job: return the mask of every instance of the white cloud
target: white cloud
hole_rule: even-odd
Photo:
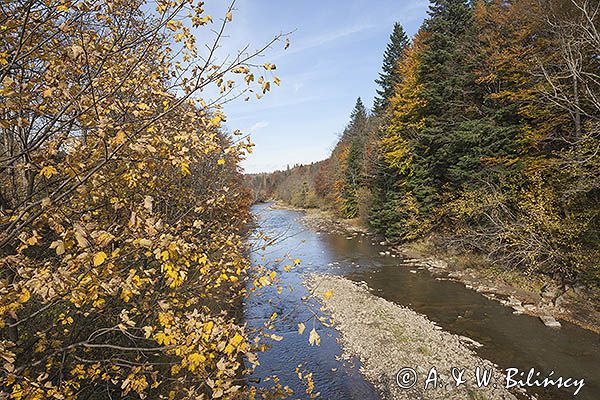
[[[246,131],[249,133],[253,133],[270,125],[269,124],[269,123],[265,121],[261,121],[257,122],[253,125]]]
[[[317,48],[330,43],[365,31],[376,27],[376,24],[362,24],[329,32],[316,36],[311,37],[295,42],[293,32],[290,38],[291,45],[288,50],[280,51],[270,58],[276,59],[296,53],[302,52],[310,49]]]

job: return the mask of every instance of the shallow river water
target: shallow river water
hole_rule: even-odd
[[[513,314],[511,309],[489,299],[457,282],[435,280],[428,271],[401,266],[398,258],[379,255],[383,248],[369,235],[349,239],[344,235],[318,233],[306,228],[297,219],[303,214],[296,211],[273,209],[267,204],[259,204],[252,209],[257,219],[257,229],[275,240],[273,245],[252,252],[253,264],[266,264],[277,270],[283,287],[282,295],[277,295],[274,288],[261,291],[246,301],[244,311],[248,325],[261,327],[274,312],[286,318],[275,325],[273,332],[284,339],[274,342],[272,348],[259,355],[260,364],[252,378],[266,386],[265,377],[276,374],[283,385],[288,385],[296,392],[292,398],[308,398],[305,384],[299,378],[295,368],[313,373],[315,392],[320,392],[323,399],[379,399],[377,392],[360,374],[358,359],[342,360],[340,347],[336,341],[337,333],[333,328],[316,325],[321,337],[321,346],[308,346],[308,332],[312,327],[312,312],[318,308],[315,303],[301,300],[309,294],[302,284],[304,274],[310,272],[331,273],[367,283],[373,294],[412,309],[426,316],[447,331],[469,337],[484,345],[476,353],[504,368],[535,369],[544,377],[552,370],[555,376],[585,378],[585,385],[577,396],[573,398],[572,391],[548,390],[537,393],[539,398],[553,400],[572,399],[593,400],[600,399],[600,336],[562,321],[563,328],[556,330],[545,327],[537,318]],[[301,265],[290,272],[283,272],[283,266],[291,263],[287,257],[301,260]],[[307,328],[303,336],[297,333],[297,322],[305,322]],[[462,365],[457,359],[457,367],[465,368],[476,367]]]

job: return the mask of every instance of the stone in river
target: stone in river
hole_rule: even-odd
[[[560,322],[559,322],[553,317],[548,315],[544,315],[539,317],[540,319],[546,326],[554,328],[560,328],[561,326]]]
[[[521,314],[525,312],[525,308],[523,306],[519,305],[514,305],[516,306],[512,306],[513,310],[514,310],[513,313],[517,314]]]

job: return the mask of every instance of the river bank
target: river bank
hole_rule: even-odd
[[[560,329],[548,329],[537,317],[513,314],[513,309],[465,287],[463,283],[445,278],[437,279],[426,267],[416,266],[414,261],[396,253],[392,247],[383,245],[381,239],[352,221],[338,220],[318,210],[300,210],[266,203],[253,206],[259,234],[271,238],[277,238],[269,248],[263,248],[252,255],[254,262],[261,265],[270,264],[276,269],[281,280],[278,286],[284,288],[280,299],[272,303],[263,293],[245,305],[245,316],[250,325],[262,326],[275,313],[286,318],[275,325],[274,333],[284,339],[260,355],[260,365],[253,377],[260,379],[276,374],[301,397],[305,389],[290,366],[302,365],[302,369],[313,372],[314,385],[324,398],[380,399],[382,394],[365,377],[357,351],[344,345],[338,325],[329,325],[327,315],[318,310],[323,302],[331,300],[322,296],[329,290],[333,291],[332,300],[345,294],[345,286],[325,288],[313,298],[303,283],[313,274],[341,277],[368,291],[367,309],[372,310],[371,301],[382,301],[409,310],[406,324],[413,325],[412,313],[422,316],[441,330],[457,338],[478,357],[498,365],[500,372],[515,368],[522,372],[534,369],[544,376],[552,373],[556,376],[585,379],[585,386],[578,396],[582,400],[596,400],[600,391],[600,382],[594,372],[600,364],[598,335],[565,321]],[[362,312],[363,304],[348,297],[342,305],[348,307],[349,319],[356,313],[361,314],[351,322],[356,335],[362,335],[364,340],[382,335],[390,343],[389,333],[377,332],[379,317],[370,311]],[[470,367],[462,356],[462,348],[455,353],[446,348],[444,343],[436,345],[437,336],[429,337],[429,327],[421,326],[435,352],[460,367]],[[573,390],[549,388],[528,393],[542,399],[567,400],[573,398]],[[402,368],[403,361],[394,355],[388,357],[387,366],[377,367],[384,359],[387,345],[377,347],[382,354],[372,361],[373,370]],[[310,332],[315,326],[320,337],[320,346],[309,346]],[[284,259],[300,260],[298,266],[290,270],[285,264]],[[409,331],[408,339],[418,341],[420,332]],[[393,316],[384,325],[392,330],[396,320]],[[490,398],[478,390],[473,395],[475,399]],[[304,323],[306,330],[300,335],[298,325]],[[420,350],[416,347],[410,347],[411,352]],[[419,370],[422,384],[425,378]],[[458,394],[455,398],[470,398]]]
[[[463,283],[469,289],[474,290],[513,309],[513,313],[521,313],[539,317],[541,322],[551,328],[560,328],[560,320],[568,321],[593,332],[600,334],[600,289],[580,286],[574,287],[565,285],[544,275],[504,269],[472,254],[463,254],[446,250],[442,245],[436,243],[436,238],[432,237],[425,240],[399,245],[390,244],[371,232],[356,219],[352,220],[341,219],[330,212],[319,209],[306,209],[304,216],[300,218],[302,224],[318,232],[339,233],[351,236],[370,236],[373,241],[386,247],[385,253],[392,257],[397,257],[401,267],[427,269],[439,280],[451,280]],[[295,209],[279,202],[276,207]]]
[[[323,274],[310,274],[306,280],[306,285],[334,320],[336,329],[340,332],[340,339],[345,357],[357,356],[362,363],[361,372],[380,392],[383,398],[403,400],[414,399],[517,399],[515,395],[505,388],[502,379],[503,374],[496,365],[476,355],[472,348],[480,345],[468,338],[446,332],[427,318],[408,308],[403,307],[371,294],[368,289],[345,278]],[[477,387],[476,367],[491,373],[492,379],[487,386]],[[459,373],[455,370],[454,379],[451,371],[455,367],[464,370],[463,378],[465,382],[457,387],[455,383]],[[428,389],[424,383],[429,380]]]

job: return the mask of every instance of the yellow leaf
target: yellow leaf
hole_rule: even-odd
[[[45,166],[40,170],[39,175],[41,175],[47,178],[49,178],[56,174],[57,174],[57,169],[52,166]]]
[[[167,22],[165,26],[169,29],[173,31],[176,31],[178,28],[178,23],[176,22],[177,21],[171,20]]]
[[[113,140],[113,141],[115,144],[119,144],[124,142],[126,138],[125,132],[122,130],[120,130],[116,135]]]
[[[302,323],[298,323],[298,333],[299,335],[303,334],[303,333],[305,329],[305,325]]]
[[[94,259],[93,260],[94,266],[98,266],[104,263],[105,259],[107,258],[107,254],[104,252],[99,252],[94,255]]]
[[[184,176],[187,175],[191,174],[189,167],[189,163],[185,162],[184,161],[181,165],[181,171]]]
[[[328,290],[330,291],[325,292],[323,295],[324,298],[326,299],[330,299],[333,295],[332,291]]]
[[[218,160],[217,164],[220,165],[221,165],[225,164],[225,160],[221,158],[221,159]]]
[[[265,335],[273,340],[278,341],[284,340],[283,339],[283,337],[279,335],[273,334],[267,334]]]
[[[278,86],[280,86],[281,81],[279,77],[276,76],[273,78],[273,82]]]
[[[52,96],[54,88],[53,90],[53,88],[49,88],[45,90],[44,90],[42,94],[44,98],[46,98]]]
[[[226,19],[229,23],[230,22],[232,21],[232,15],[231,11],[228,11],[226,15]]]
[[[23,288],[21,293],[18,298],[19,300],[19,302],[23,303],[27,302],[30,298],[30,292],[25,288]]]
[[[237,334],[232,338],[231,338],[230,342],[232,345],[237,347],[244,339],[243,335]]]
[[[309,338],[309,342],[311,346],[315,345],[320,346],[320,337],[318,333],[316,331],[314,327],[310,332]]]
[[[271,90],[270,89],[270,82],[267,81],[262,84],[262,89],[264,95],[267,91]]]

